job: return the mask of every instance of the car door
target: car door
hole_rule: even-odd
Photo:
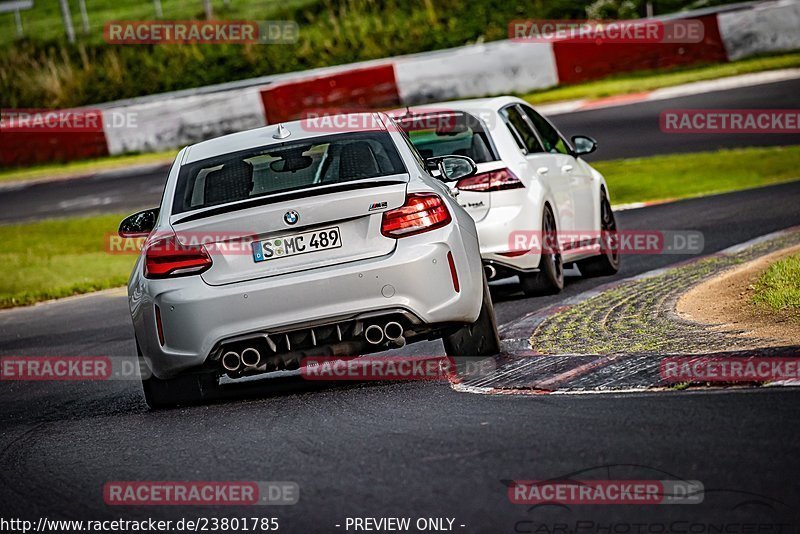
[[[579,232],[590,232],[596,229],[597,204],[594,198],[593,178],[587,166],[575,158],[569,145],[564,138],[550,122],[529,106],[525,105],[520,106],[538,133],[545,151],[554,155],[556,165],[560,171],[563,179],[568,186],[574,212],[574,229]]]
[[[517,103],[502,108],[501,113],[518,144],[525,156],[531,176],[541,181],[550,193],[556,205],[555,213],[558,231],[563,232],[572,231],[575,227],[575,213],[569,180],[564,178],[562,168],[564,164],[560,159],[560,155],[545,151],[541,140],[524,112]]]

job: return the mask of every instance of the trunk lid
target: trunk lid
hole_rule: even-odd
[[[194,214],[172,216],[172,225],[181,244],[204,243],[213,261],[212,267],[201,275],[206,284],[216,286],[280,275],[387,255],[394,250],[397,241],[381,235],[382,212],[402,206],[406,198],[408,175],[397,175],[343,184],[332,189],[314,188],[300,192],[285,200],[262,198],[257,202],[239,203]]]

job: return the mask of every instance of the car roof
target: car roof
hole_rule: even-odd
[[[310,117],[306,119],[268,125],[263,127],[225,135],[188,146],[182,163],[193,162],[224,154],[275,144],[324,136],[361,131],[386,131],[386,118],[384,114],[375,112],[339,114]],[[289,135],[281,138],[275,137],[280,129]],[[343,124],[348,127],[339,128]]]
[[[416,106],[411,106],[407,108],[400,108],[391,112],[391,115],[397,119],[401,118],[404,113],[409,111],[413,114],[422,114],[434,111],[441,111],[439,112],[452,111],[475,112],[490,110],[498,110],[509,104],[516,103],[526,103],[517,97],[509,96],[500,96],[498,97],[447,101]]]

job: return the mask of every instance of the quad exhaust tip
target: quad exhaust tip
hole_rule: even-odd
[[[224,354],[221,359],[223,367],[227,370],[231,372],[237,371],[241,364],[241,359],[238,353],[232,351]]]
[[[384,339],[384,329],[377,325],[370,325],[365,331],[365,337],[367,341],[371,344],[376,345],[380,344]]]
[[[401,324],[393,321],[386,324],[384,328],[384,333],[387,339],[393,341],[397,341],[403,337],[404,330]]]
[[[375,324],[368,326],[364,332],[364,336],[369,343],[373,345],[378,345],[386,341],[388,341],[398,346],[405,345],[404,328],[399,322],[391,321],[382,327],[382,326]],[[249,368],[258,367],[261,363],[261,354],[255,347],[246,347],[240,354],[234,351],[225,352],[221,359],[222,368],[230,372],[234,372],[239,371],[242,366]],[[281,369],[284,363],[280,358],[276,358],[275,361],[269,360],[268,365],[273,364],[277,369]]]
[[[248,347],[243,350],[241,354],[241,363],[247,367],[255,367],[259,365],[261,358],[260,352],[256,348]]]
[[[489,264],[485,264],[484,267],[487,279],[491,280],[495,278],[497,275],[497,271],[495,267],[493,265]]]
[[[378,325],[370,325],[365,331],[365,337],[368,342],[373,345],[378,345],[387,341],[397,346],[401,346],[405,345],[404,332],[403,326],[399,323],[394,321],[390,321],[382,327]]]

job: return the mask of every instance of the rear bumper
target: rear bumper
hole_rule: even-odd
[[[209,286],[198,276],[164,280],[148,280],[135,273],[129,288],[130,305],[136,336],[148,365],[156,375],[163,378],[204,364],[215,345],[226,339],[259,331],[282,330],[298,324],[326,323],[330,318],[390,309],[406,309],[428,325],[473,322],[479,314],[482,288],[482,270],[476,238],[454,223],[445,228],[398,240],[395,252],[383,257],[221,286]],[[455,292],[447,257],[448,252],[452,252],[461,291]],[[155,306],[159,307],[164,333],[164,346],[160,344],[156,327]]]
[[[542,255],[537,251],[532,251],[520,256],[509,257],[502,254],[514,249],[514,238],[515,232],[539,232],[541,228],[541,217],[532,215],[537,210],[531,209],[525,205],[525,198],[515,205],[498,205],[493,197],[492,207],[484,218],[476,223],[480,244],[482,258],[485,262],[499,265],[515,271],[528,271],[537,269]],[[491,193],[496,196],[504,193],[513,193],[511,192]]]

